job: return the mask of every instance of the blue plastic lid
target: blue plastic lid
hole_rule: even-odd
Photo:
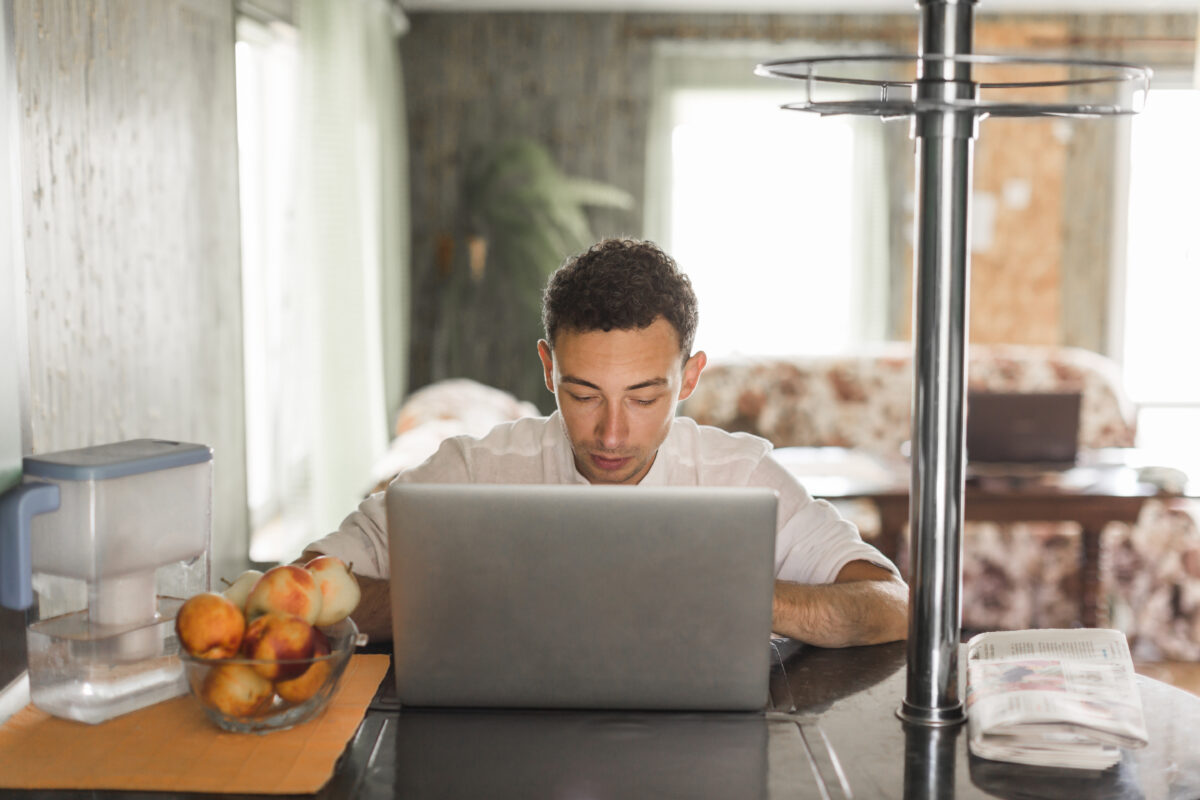
[[[110,479],[212,461],[212,449],[206,445],[151,439],[139,439],[27,457],[23,458],[23,472],[28,476],[77,481]]]

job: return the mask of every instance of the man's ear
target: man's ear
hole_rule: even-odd
[[[698,351],[688,359],[683,365],[683,378],[678,400],[682,401],[687,399],[692,394],[698,383],[700,375],[707,363],[707,355],[702,351]]]
[[[537,344],[539,356],[542,362],[544,373],[544,378],[546,387],[551,393],[555,392],[553,376],[553,354],[549,343],[545,339],[540,339]]]

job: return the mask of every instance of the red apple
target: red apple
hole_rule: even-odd
[[[274,695],[272,683],[260,675],[252,668],[243,664],[219,664],[209,670],[201,686],[200,697],[205,704],[231,717],[246,717],[258,712],[270,703]]]
[[[361,591],[357,579],[342,560],[334,556],[322,555],[311,560],[303,566],[315,579],[321,595],[321,608],[314,624],[322,626],[331,625],[347,617],[357,606],[361,597]]]
[[[251,569],[243,572],[221,592],[226,597],[240,609],[244,610],[250,591],[264,573],[258,570]]]
[[[244,638],[243,651],[246,657],[264,662],[253,665],[254,669],[263,677],[269,680],[284,680],[296,677],[308,668],[307,660],[312,657],[318,638],[316,629],[306,621],[296,616],[272,612],[262,615],[249,624]]]
[[[198,658],[211,659],[229,658],[237,654],[242,642],[245,626],[245,621],[241,609],[223,595],[213,592],[208,592],[195,595],[182,604],[175,621],[175,630],[181,645],[188,653]]]
[[[296,615],[312,625],[320,612],[321,596],[315,579],[312,574],[302,567],[294,565],[282,565],[267,570],[251,589],[246,601],[245,610],[246,618],[252,622],[259,616],[268,613],[278,613]]]
[[[323,686],[332,670],[332,659],[326,659],[315,661],[301,674],[297,677],[276,682],[274,686],[275,692],[284,700],[293,704],[298,704],[314,696]],[[312,656],[316,658],[329,655],[330,649],[327,638],[319,634]]]

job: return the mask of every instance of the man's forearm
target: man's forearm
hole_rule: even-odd
[[[390,601],[390,584],[389,580],[356,576],[363,594],[356,610],[350,615],[361,632],[366,633],[371,642],[390,641],[393,636],[391,624]]]
[[[823,647],[840,647],[882,643],[906,638],[908,589],[899,579],[885,580],[859,580],[820,585],[806,585],[779,581],[775,583],[773,614],[773,627],[776,633]]]

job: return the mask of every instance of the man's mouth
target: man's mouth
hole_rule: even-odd
[[[594,466],[603,471],[614,471],[623,467],[631,460],[630,457],[608,456],[592,453],[590,458]]]

